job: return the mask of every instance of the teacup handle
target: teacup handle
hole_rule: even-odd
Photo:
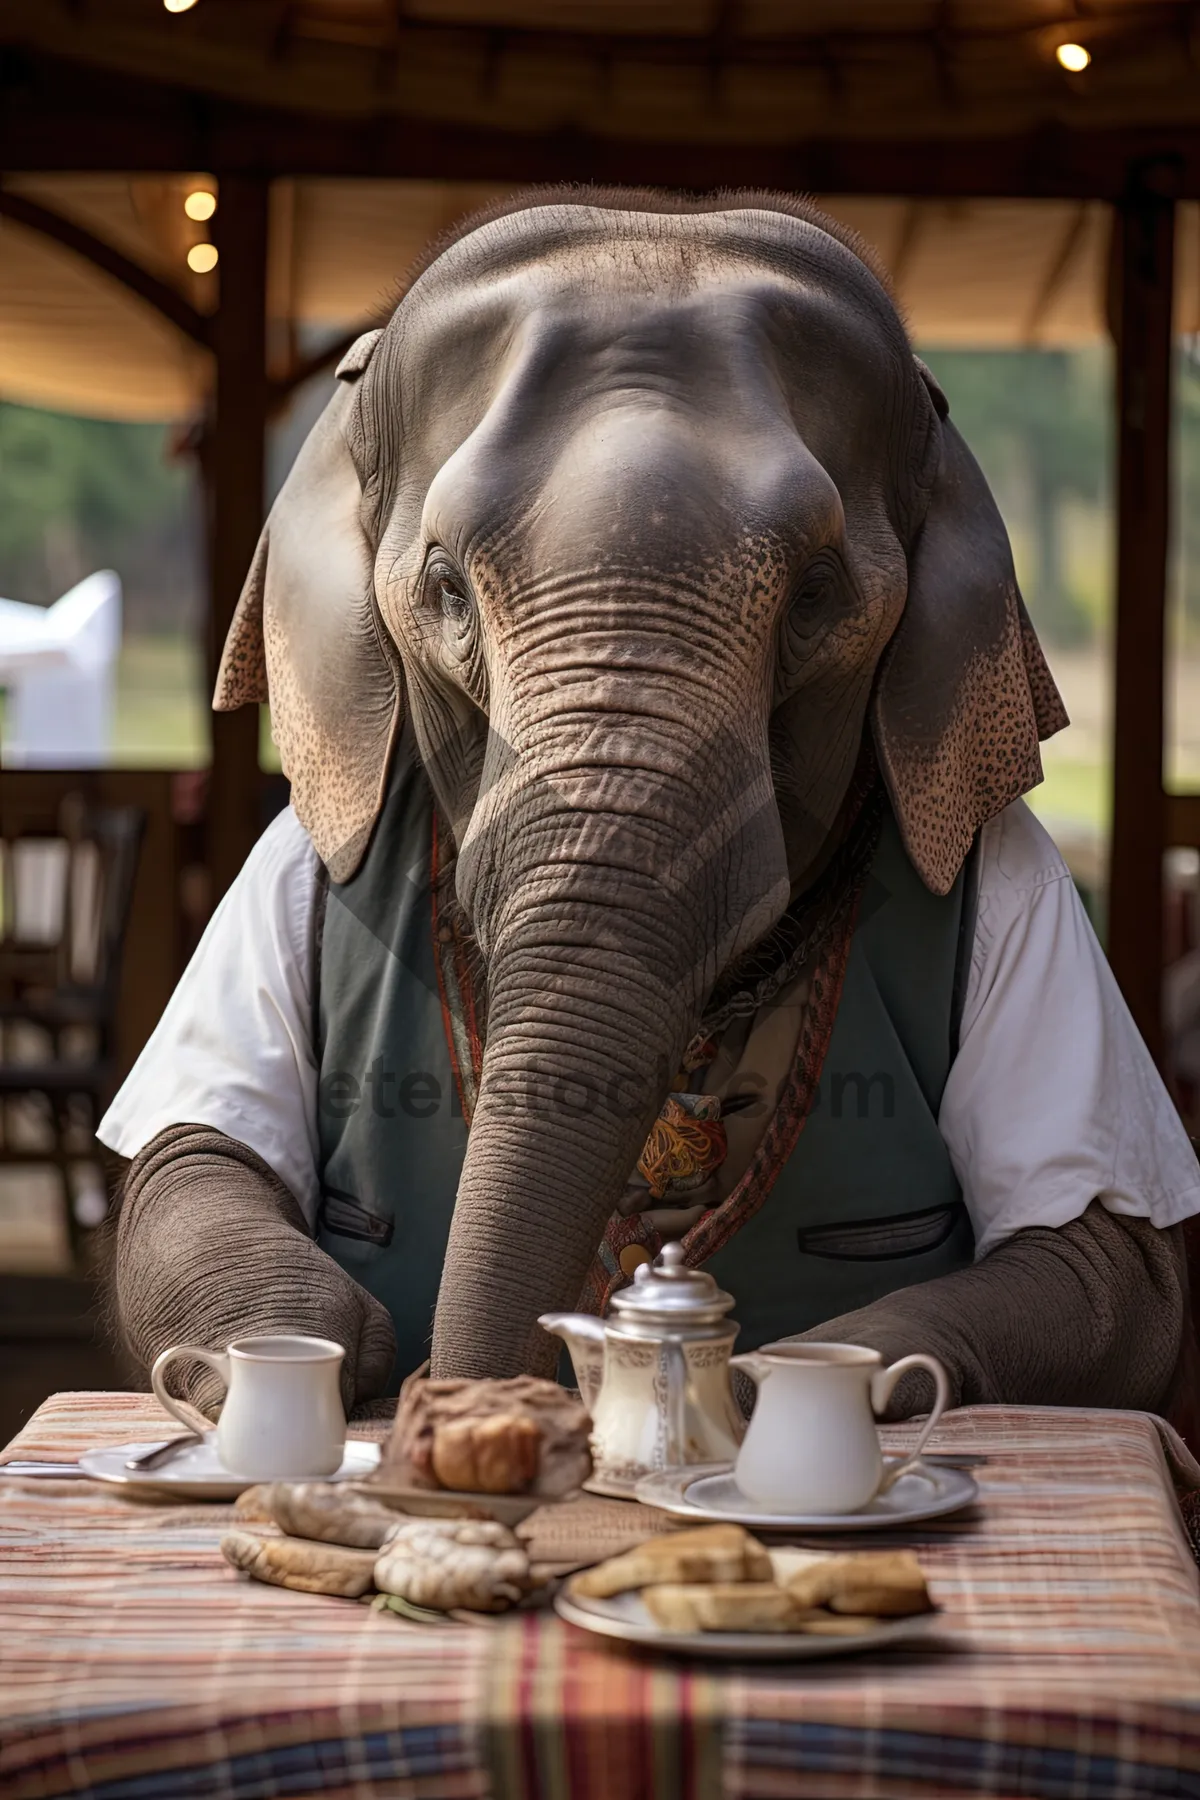
[[[938,1359],[927,1353],[913,1353],[874,1374],[871,1384],[871,1400],[874,1411],[878,1414],[884,1411],[896,1384],[904,1374],[915,1368],[924,1368],[933,1375],[936,1389],[934,1405],[911,1453],[903,1462],[885,1472],[876,1494],[886,1493],[901,1476],[912,1471],[918,1465],[923,1450],[938,1423],[949,1400],[948,1379],[944,1368]]]
[[[170,1395],[165,1386],[165,1373],[171,1363],[182,1358],[196,1358],[211,1367],[228,1389],[230,1378],[230,1362],[227,1354],[212,1352],[196,1345],[178,1345],[166,1349],[156,1358],[151,1370],[151,1384],[156,1397],[165,1410],[190,1431],[196,1431],[195,1420],[182,1409],[182,1404]]]

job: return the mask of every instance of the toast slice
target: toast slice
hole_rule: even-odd
[[[664,1629],[679,1632],[728,1631],[755,1632],[781,1632],[802,1629],[809,1610],[797,1604],[786,1590],[768,1581],[704,1584],[666,1584],[644,1588],[642,1598],[651,1618]]]
[[[817,1611],[805,1615],[796,1628],[805,1634],[832,1637],[852,1637],[864,1635],[875,1629],[881,1623],[878,1618],[864,1615],[854,1616]]]
[[[772,1567],[768,1553],[752,1535],[736,1524],[718,1524],[664,1534],[576,1576],[571,1591],[585,1597],[604,1598],[635,1589],[672,1584],[736,1582],[772,1583]]]
[[[835,1614],[881,1617],[909,1615],[931,1610],[932,1605],[919,1563],[911,1551],[878,1551],[835,1555],[796,1572],[784,1585],[799,1605],[810,1608],[827,1606]]]

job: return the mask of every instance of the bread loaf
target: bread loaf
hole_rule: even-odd
[[[591,1473],[590,1418],[582,1404],[554,1382],[523,1376],[505,1380],[410,1380],[402,1391],[395,1422],[375,1481],[384,1486],[413,1486],[495,1494],[532,1494],[555,1500],[577,1490]]]

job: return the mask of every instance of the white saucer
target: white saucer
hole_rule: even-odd
[[[655,1623],[638,1592],[629,1592],[603,1599],[573,1595],[567,1585],[554,1597],[555,1610],[566,1622],[593,1633],[661,1651],[722,1660],[805,1661],[862,1653],[919,1640],[937,1628],[936,1612],[889,1619],[854,1637],[822,1636],[800,1632],[671,1632]],[[819,1559],[802,1552],[784,1550],[771,1552],[777,1580],[785,1580],[795,1566]]]
[[[148,1452],[165,1440],[150,1440],[91,1450],[80,1455],[79,1468],[89,1478],[115,1483],[139,1494],[168,1495],[174,1499],[219,1500],[234,1499],[255,1483],[255,1478],[239,1476],[224,1468],[217,1454],[214,1433],[209,1432],[202,1442],[187,1447],[161,1468],[143,1473],[127,1470],[126,1461]],[[381,1452],[378,1443],[348,1440],[342,1465],[329,1480],[361,1479],[378,1468]]]
[[[815,1532],[858,1532],[900,1527],[952,1513],[972,1503],[978,1496],[978,1485],[966,1471],[940,1465],[922,1464],[916,1471],[900,1477],[893,1487],[856,1513],[838,1515],[789,1513],[750,1499],[739,1492],[730,1465],[713,1465],[662,1471],[639,1480],[635,1491],[637,1500],[693,1522],[735,1522],[755,1529]]]

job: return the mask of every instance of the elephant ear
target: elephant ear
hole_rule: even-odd
[[[403,711],[403,678],[396,650],[378,618],[373,585],[373,552],[361,519],[362,487],[348,438],[356,396],[352,381],[362,374],[378,333],[359,340],[339,367],[340,386],[303,445],[267,519],[227,637],[214,696],[216,711],[269,699],[273,728],[296,811],[334,880],[347,880],[360,862],[383,799],[388,765]]]
[[[871,707],[876,750],[908,855],[927,886],[935,893],[948,893],[980,826],[1043,779],[1039,744],[1069,721],[1020,596],[1005,527],[980,469],[945,412],[945,404],[930,377],[926,378],[942,421],[940,462],[928,511],[909,556],[908,593],[902,618],[881,660]]]

